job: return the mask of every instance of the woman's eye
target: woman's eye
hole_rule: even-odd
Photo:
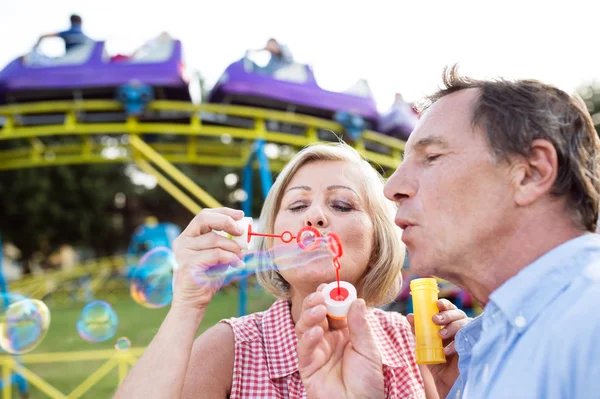
[[[337,202],[332,205],[332,207],[335,209],[342,212],[349,212],[353,210],[353,208],[350,204]]]
[[[297,212],[301,210],[306,208],[306,205],[302,204],[293,204],[295,205],[291,205],[288,209],[293,212]]]

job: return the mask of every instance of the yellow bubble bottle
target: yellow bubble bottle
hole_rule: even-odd
[[[438,285],[435,278],[419,278],[411,281],[410,286],[414,312],[414,319],[416,339],[416,362],[419,364],[434,364],[445,363],[446,359],[443,350],[443,344],[439,332],[442,328],[433,322],[432,317],[439,312],[436,303],[438,299]]]

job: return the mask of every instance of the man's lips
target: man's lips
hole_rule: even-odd
[[[407,228],[415,225],[415,223],[407,219],[397,217],[395,220],[395,224],[399,226],[402,230],[405,230]]]

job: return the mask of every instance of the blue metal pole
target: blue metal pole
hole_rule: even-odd
[[[2,237],[0,233],[0,289],[2,293],[2,294],[6,294],[7,292],[6,282],[4,277],[3,268],[3,263],[2,265],[3,259],[3,248]],[[5,302],[6,302],[6,298],[5,297]],[[7,305],[6,303],[4,304]]]
[[[255,156],[254,150],[249,157],[248,161],[243,170],[242,183],[243,188],[247,195],[246,199],[242,203],[242,209],[247,217],[252,215],[253,176],[253,171],[252,166]],[[239,282],[239,299],[238,312],[240,317],[247,314],[247,295],[248,277],[242,277]]]
[[[4,307],[5,311],[10,304],[9,301],[8,290],[4,276],[3,269],[3,246],[2,237],[0,233],[0,290],[2,295]],[[19,391],[22,395],[28,394],[28,384],[26,380],[19,374],[13,372],[11,375],[10,385],[18,385]],[[4,382],[0,381],[0,390],[4,389],[3,388],[3,383]]]
[[[264,200],[267,196],[269,191],[272,186],[273,182],[272,175],[270,168],[269,161],[264,151],[264,145],[265,143],[263,139],[257,141],[256,155],[258,162],[259,166],[259,170],[263,195]]]

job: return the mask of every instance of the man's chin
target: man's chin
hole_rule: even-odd
[[[434,266],[429,263],[424,261],[421,257],[417,256],[410,256],[409,252],[409,265],[410,271],[414,274],[418,276],[431,276],[436,274],[437,270]]]

